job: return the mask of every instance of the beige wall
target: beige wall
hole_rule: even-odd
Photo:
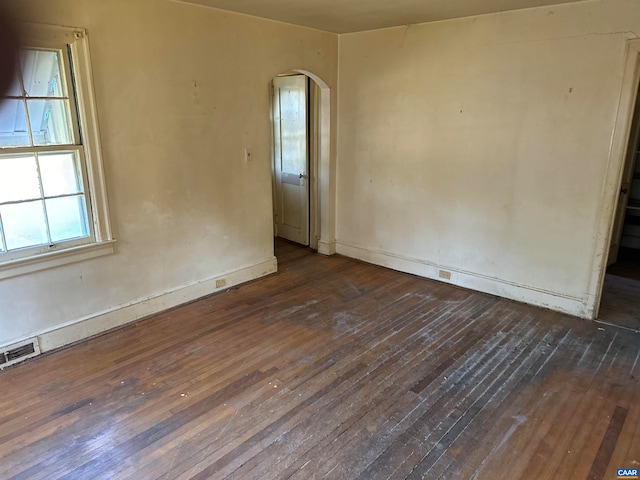
[[[321,195],[324,212],[321,222],[331,233],[320,245],[327,253],[333,249],[333,227],[325,215],[338,210],[338,252],[429,277],[438,277],[440,269],[452,272],[450,282],[586,316],[595,298],[597,239],[606,215],[603,194],[624,63],[626,41],[640,33],[638,0],[604,0],[340,36],[325,33],[165,0],[28,0],[21,2],[23,20],[88,28],[107,182],[117,254],[0,281],[0,345],[50,331],[47,347],[57,346],[212,291],[210,280],[222,275],[241,281],[261,274],[264,263],[273,260],[271,214],[269,83],[275,74],[298,69],[315,73],[334,90],[340,70],[337,204],[333,203],[331,179],[324,177],[329,195]],[[253,148],[254,162],[244,163],[243,148]],[[334,174],[332,162],[320,176]]]
[[[21,0],[21,19],[35,22],[85,27],[89,35],[109,200],[118,253],[113,255],[0,281],[0,345],[105,313],[105,328],[174,303],[176,296],[166,300],[161,294],[273,259],[270,153],[269,83],[276,74],[298,68],[313,72],[334,88],[336,81],[337,36],[316,31],[165,0]],[[99,326],[94,323],[90,328],[59,337],[51,346],[91,334]],[[254,159],[250,164],[244,162],[244,147],[252,147]],[[150,306],[130,309],[149,297],[155,302]],[[121,307],[129,308],[125,314],[116,314]]]
[[[603,209],[602,194],[620,93],[627,40],[640,35],[640,10],[638,0],[604,0],[340,36],[339,50],[338,191],[338,252],[435,278],[441,269],[450,271],[454,283],[589,317],[594,298],[594,258]]]

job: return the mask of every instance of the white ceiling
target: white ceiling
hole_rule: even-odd
[[[396,26],[436,21],[477,15],[581,1],[587,0],[177,0],[187,3],[197,4],[313,28],[336,33],[347,33]]]

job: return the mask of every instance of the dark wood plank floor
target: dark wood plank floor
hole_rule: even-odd
[[[323,257],[282,242],[277,249],[280,273],[183,306],[67,349],[0,372],[0,479],[194,479],[217,478],[252,479],[588,479],[615,478],[616,468],[640,466],[640,335],[338,257]]]

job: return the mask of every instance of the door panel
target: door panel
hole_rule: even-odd
[[[309,245],[309,203],[307,117],[307,77],[303,75],[276,77],[273,83],[274,153],[275,201],[275,230],[277,236],[305,245]]]

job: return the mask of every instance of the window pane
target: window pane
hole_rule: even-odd
[[[22,60],[22,65],[23,79],[27,96],[34,97],[61,97],[65,96],[64,87],[61,75],[59,51],[35,50],[27,49],[23,51]]]
[[[23,100],[3,99],[0,103],[0,147],[11,147],[26,146],[30,145],[30,141],[26,125],[26,118]]]
[[[52,240],[53,242],[88,236],[88,231],[86,218],[86,214],[83,195],[67,197],[46,200],[47,212]]]
[[[0,206],[0,215],[2,219],[8,249],[11,250],[48,243],[42,201],[5,205]]]
[[[26,154],[26,155],[22,156],[0,156],[0,202],[15,201],[37,199],[41,197],[35,156]]]
[[[63,153],[43,154],[39,154],[40,169],[44,193],[45,197],[77,193],[82,193],[83,191],[81,172],[79,167],[77,158],[75,152],[61,152]]]
[[[304,90],[300,90],[287,88],[280,89],[281,115],[281,124],[282,172],[289,173],[298,174],[306,171],[306,150],[307,146],[306,131],[306,100]]]
[[[27,100],[27,103],[34,143],[36,145],[58,145],[73,144],[73,137],[71,125],[71,118],[67,106],[68,102],[65,100]]]
[[[23,93],[21,88],[20,85],[19,79],[17,73],[6,95],[9,96],[23,96]],[[0,247],[1,249],[1,244]]]

